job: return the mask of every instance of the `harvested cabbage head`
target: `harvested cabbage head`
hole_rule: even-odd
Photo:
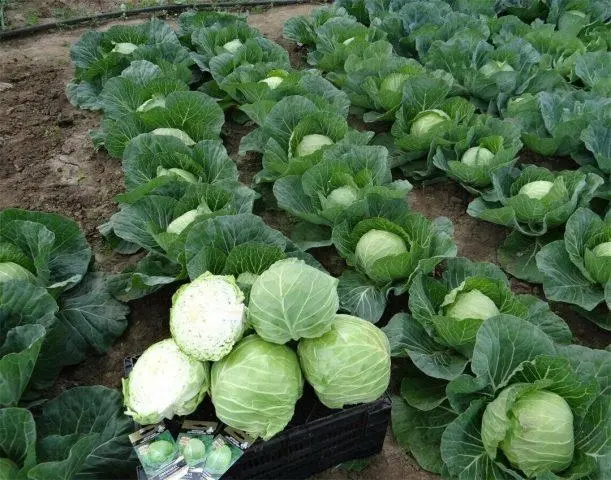
[[[474,319],[485,320],[501,313],[495,303],[487,296],[477,289],[474,289],[468,292],[463,292],[457,293],[456,289],[447,295],[441,307],[445,307],[445,315],[454,318],[462,320],[465,319]]]
[[[380,397],[388,387],[390,376],[390,349],[388,339],[382,331],[370,322],[348,315],[336,315],[331,325],[330,331],[318,338],[302,339],[298,346],[298,353],[303,372],[307,380],[313,387],[320,401],[329,408],[342,408],[347,405],[374,401]]]
[[[182,141],[185,145],[189,146],[193,146],[196,142],[185,132],[179,129],[173,128],[157,128],[150,133],[154,135],[165,136],[172,136]]]
[[[518,194],[522,194],[527,196],[532,199],[541,199],[549,193],[553,186],[553,182],[544,180],[538,180],[526,184],[520,188]]]
[[[260,79],[260,83],[265,83],[272,90],[276,89],[283,81],[284,80],[282,77],[278,76],[271,76],[261,80]]]
[[[532,390],[528,384],[514,384],[504,390],[487,406],[482,419],[482,439],[487,452],[494,459],[499,447],[511,464],[522,471],[530,478],[546,472],[560,472],[572,464],[574,449],[574,437],[573,414],[566,400],[558,394],[544,390]]]
[[[486,77],[490,77],[498,73],[503,72],[509,72],[514,71],[512,66],[506,62],[502,61],[494,61],[494,60],[487,63],[481,67],[479,71]]]
[[[218,361],[231,351],[232,347],[241,337],[246,327],[244,297],[232,276],[219,276],[206,272],[191,282],[179,288],[173,296],[170,314],[170,329],[173,337],[180,349],[187,354],[201,361]]]
[[[404,240],[399,236],[388,231],[372,229],[363,235],[358,241],[355,249],[355,253],[357,264],[368,276],[375,277],[372,273],[375,267],[376,262],[385,258],[401,254],[407,253],[408,249]]]
[[[294,351],[286,346],[267,342],[257,335],[250,335],[239,342],[227,356],[213,364],[211,376],[211,397],[218,418],[229,426],[242,430],[254,437],[261,437],[266,441],[285,428],[293,416],[296,402],[301,397],[303,390],[303,378],[297,357]]]
[[[30,271],[18,264],[13,262],[0,262],[0,282],[10,281],[15,280],[19,280],[26,281],[32,283],[36,283],[36,278]]]
[[[260,336],[267,341],[280,344],[293,340],[317,337],[329,330],[331,321],[340,306],[337,291],[338,280],[325,272],[308,265],[303,260],[291,259],[279,260],[258,277],[252,286],[248,311],[249,322]]]
[[[170,419],[175,415],[187,415],[193,412],[202,400],[209,387],[209,368],[207,364],[198,361],[184,354],[171,338],[152,345],[141,355],[128,377],[123,380],[123,391],[126,414],[133,417],[136,422],[144,425],[156,423],[166,418]]]
[[[177,168],[171,168],[167,169],[159,165],[156,172],[157,177],[164,176],[174,176],[180,179],[190,183],[197,183],[197,177],[193,174],[183,169]]]
[[[213,449],[206,460],[205,465],[205,470],[210,473],[216,475],[222,475],[228,470],[231,465],[232,454],[231,449],[228,445],[223,445],[223,446]]]
[[[412,135],[418,136],[422,136],[428,133],[433,127],[451,119],[444,111],[436,109],[424,111],[418,115],[412,124],[410,131]]]
[[[478,146],[469,148],[461,157],[461,162],[469,166],[484,166],[489,165],[494,157],[494,154],[487,148]]]
[[[309,155],[314,153],[324,146],[331,145],[334,143],[330,138],[324,135],[318,134],[308,134],[310,135],[305,135],[301,141],[296,148],[296,152],[297,156],[304,156]]]
[[[235,52],[244,44],[237,38],[233,40],[224,44],[222,48],[232,54],[233,54],[237,53]]]

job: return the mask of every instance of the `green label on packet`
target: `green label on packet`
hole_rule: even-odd
[[[182,479],[189,469],[185,461],[180,452],[178,446],[171,434],[166,428],[164,424],[160,423],[142,428],[130,435],[129,438],[140,461],[148,480],[175,480]]]
[[[220,434],[215,437],[205,462],[202,475],[202,479],[209,480],[219,480],[252,444],[255,440],[243,432],[229,427],[225,427]]]
[[[203,421],[185,420],[182,425],[177,441],[180,452],[184,458],[189,468],[187,473],[183,478],[186,480],[199,480],[203,478],[203,472],[207,456],[212,449],[214,438],[214,434],[218,428],[218,423],[214,422]]]

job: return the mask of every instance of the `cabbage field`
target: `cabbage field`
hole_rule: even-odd
[[[191,414],[209,397],[220,421],[265,442],[289,427],[305,389],[311,389],[321,404],[333,410],[375,401],[387,391],[392,397],[391,431],[381,458],[392,466],[380,469],[358,462],[358,471],[339,478],[441,478],[453,480],[603,480],[611,476],[611,5],[608,0],[342,0],[289,13],[273,39],[252,25],[253,14],[187,10],[176,19],[143,19],[57,37],[71,61],[56,78],[66,92],[38,91],[39,97],[64,95],[71,103],[39,137],[42,149],[73,122],[87,126],[88,138],[50,158],[23,155],[29,163],[49,163],[62,180],[53,187],[62,202],[34,201],[5,189],[0,221],[0,479],[134,478],[138,462],[127,436],[137,427]],[[86,152],[100,170],[74,171],[69,160]],[[130,373],[120,381],[122,357],[142,354]],[[232,459],[229,447],[209,460],[222,472]],[[24,123],[13,122],[1,134],[17,138]],[[99,177],[87,200],[74,193]],[[162,461],[173,446],[167,442],[154,452]],[[12,84],[0,82],[0,95],[11,94]],[[204,443],[188,454],[204,458]],[[4,116],[20,111],[17,99]],[[400,450],[399,456],[389,456],[388,444]]]

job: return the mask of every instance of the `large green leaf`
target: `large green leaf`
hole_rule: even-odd
[[[13,461],[19,467],[24,467],[25,470],[36,463],[36,442],[37,436],[35,423],[31,413],[27,410],[22,408],[2,408],[0,411],[0,458],[7,458]]]
[[[391,347],[391,356],[396,357],[409,357],[420,370],[431,377],[448,380],[455,378],[463,372],[469,360],[450,347],[444,346],[434,341],[417,321],[407,314],[402,313],[393,316],[389,322],[383,329],[389,339]]]
[[[383,314],[386,306],[386,294],[383,288],[371,283],[366,276],[354,270],[346,269],[339,278],[338,291],[341,308],[349,312],[350,314],[369,321],[373,323],[377,323]]]
[[[100,386],[93,387],[75,387],[44,405],[42,414],[37,423],[39,439],[40,463],[29,472],[29,476],[34,479],[53,478],[99,479],[122,478],[129,475],[135,466],[132,454],[132,448],[127,435],[133,431],[133,421],[123,414],[122,396],[118,391]]]
[[[555,353],[553,342],[541,329],[527,321],[510,315],[498,315],[485,321],[478,332],[472,358],[472,371],[495,391],[505,386],[510,379],[524,362],[532,360],[539,355],[551,355]]]
[[[5,341],[0,347],[0,383],[3,387],[0,393],[0,407],[17,405],[30,380],[33,371],[36,364],[46,331],[42,325],[35,324],[16,326],[9,331]]]

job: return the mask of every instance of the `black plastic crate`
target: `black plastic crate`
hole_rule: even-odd
[[[377,454],[381,451],[390,418],[391,402],[390,397],[386,394],[375,402],[357,405],[338,410],[329,409],[320,403],[311,387],[306,384],[302,398],[297,403],[294,417],[284,430],[268,441],[257,440],[222,478],[224,479],[241,480],[252,479],[303,479],[344,462]],[[212,404],[208,397],[189,418],[200,420],[216,420]],[[125,358],[125,374],[129,373],[137,357]],[[168,422],[168,428],[176,434],[180,425],[181,419]]]

